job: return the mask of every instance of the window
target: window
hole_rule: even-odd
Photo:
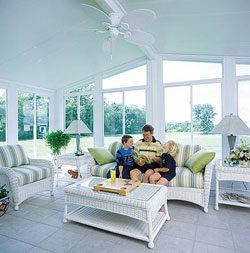
[[[209,84],[195,85],[192,87],[193,95],[192,94],[193,102],[193,143],[198,144],[210,150],[210,149],[216,152],[217,156],[221,158],[221,151],[222,147],[221,144],[222,142],[221,135],[217,135],[209,134],[216,124],[220,123],[221,117],[221,83],[216,83],[214,84]]]
[[[112,93],[105,93],[103,99],[104,97],[104,146],[108,146],[111,143],[115,141],[120,141],[123,131],[123,93],[121,92],[116,92]]]
[[[145,90],[137,90],[135,91],[125,91],[124,95],[125,101],[124,99],[125,109],[125,133],[133,136],[134,142],[142,138],[142,133],[141,131],[142,127],[146,124],[146,120],[145,99]]]
[[[175,82],[185,81],[198,80],[216,78],[221,78],[222,76],[222,67],[221,63],[200,62],[182,61],[172,61],[166,60],[168,61],[163,61],[163,81],[164,83]]]
[[[5,145],[6,143],[6,111],[6,90],[0,88],[0,145]]]
[[[76,88],[70,91],[70,93],[77,92],[92,91],[94,90],[95,84],[93,83],[87,83],[89,84],[81,85],[80,85]]]
[[[236,64],[236,75],[239,76],[246,75],[250,75],[250,64]]]
[[[81,139],[81,145],[84,150],[86,150],[88,147],[92,147],[93,145],[93,95],[84,95],[80,96],[80,118],[86,125],[89,128],[91,132],[91,134],[82,134]]]
[[[22,92],[18,92],[18,142],[23,146],[26,153],[29,157],[33,157],[48,158],[50,157],[50,152],[43,139],[46,134],[49,130],[49,98],[44,96],[36,96],[35,94],[31,94]]]
[[[249,128],[250,128],[250,112],[249,107],[250,89],[250,80],[246,81],[239,81],[238,84],[238,114],[242,120],[246,123]],[[241,136],[239,137],[247,140],[247,143],[250,143],[250,137],[248,136]]]
[[[209,149],[211,149],[217,152],[219,158],[221,155],[221,135],[209,135],[215,124],[219,123],[221,116],[221,85],[217,83],[215,84],[208,84],[173,87],[165,88],[165,108],[166,130],[166,140],[171,139],[182,144],[198,144]]]
[[[67,128],[74,119],[75,121],[78,117],[77,112],[77,96],[74,96],[70,97],[66,97],[65,104],[65,128]],[[72,137],[70,142],[66,148],[66,152],[75,152],[76,150],[76,140],[75,136],[72,135],[71,137]]]
[[[137,86],[146,85],[146,79],[147,75],[146,71],[146,65],[143,65],[143,66],[132,69],[110,77],[103,80],[103,89],[110,89],[115,88],[128,87]]]
[[[35,152],[37,157],[48,158],[49,158],[49,155],[48,148],[45,143],[44,139],[45,135],[49,132],[49,98],[44,96],[36,96],[36,135]]]
[[[23,147],[27,155],[31,157],[35,157],[34,150],[34,94],[19,92],[18,95],[18,141]]]
[[[132,135],[135,142],[141,138],[141,130],[143,126],[146,122],[145,105],[145,90],[134,90],[132,91],[128,91],[109,93],[105,93],[104,96],[104,144],[107,148],[107,146],[114,141],[121,141],[121,136],[124,134],[128,134]]]
[[[165,121],[166,119],[165,127],[166,135],[165,139],[168,140],[170,139],[183,144],[191,144],[191,121],[190,117],[191,113],[190,100],[190,86],[182,86],[180,87],[175,87],[165,88]]]

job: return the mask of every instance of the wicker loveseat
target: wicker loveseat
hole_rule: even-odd
[[[168,200],[174,199],[178,200],[182,200],[194,203],[199,205],[204,208],[204,212],[208,212],[208,207],[210,191],[212,174],[213,169],[215,164],[215,159],[211,162],[205,167],[204,171],[194,174],[186,167],[185,168],[185,163],[193,154],[202,149],[202,147],[198,145],[179,145],[179,153],[176,160],[177,160],[176,176],[173,180],[169,182],[168,189]],[[89,174],[95,176],[106,177],[108,171],[112,168],[116,166],[116,162],[106,164],[101,166],[97,164],[93,158],[89,160],[88,166]],[[113,142],[108,148],[111,153],[115,156],[117,150],[121,147],[121,143],[117,142]]]
[[[54,168],[53,164],[49,161],[44,159],[31,159],[26,156],[23,149],[21,145],[7,145],[0,147],[0,185],[6,184],[8,189],[10,192],[10,197],[13,202],[15,211],[19,209],[19,204],[31,196],[39,192],[47,190],[53,195],[54,172]]]

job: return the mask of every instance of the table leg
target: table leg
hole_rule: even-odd
[[[63,222],[66,223],[67,221],[67,198],[65,195],[65,202],[64,213],[64,217]]]
[[[149,239],[148,246],[151,250],[154,246],[153,239],[153,234],[152,221],[151,212],[149,212],[147,213],[148,229],[148,235]]]
[[[59,175],[58,177],[59,173],[59,168],[61,168],[61,166],[59,165],[57,165],[56,179],[57,182],[56,185],[58,188],[58,181]]]
[[[170,219],[170,218],[168,210],[167,201],[164,203],[164,212],[166,216],[166,220],[169,221]]]
[[[219,181],[216,177],[216,186],[215,201],[215,210],[218,210],[219,209],[218,205],[219,191]]]
[[[77,167],[78,177],[78,182],[81,178],[81,171],[80,170],[81,166],[77,166],[76,169]]]

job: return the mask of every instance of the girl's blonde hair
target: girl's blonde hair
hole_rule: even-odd
[[[179,148],[177,143],[172,140],[170,140],[166,142],[170,144],[170,148],[168,152],[172,157],[178,156],[177,155],[179,151]]]

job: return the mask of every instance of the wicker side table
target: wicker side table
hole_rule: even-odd
[[[215,209],[218,210],[219,208],[219,204],[224,204],[237,206],[246,207],[250,207],[250,204],[243,203],[236,201],[225,200],[221,197],[220,193],[219,182],[222,181],[237,181],[250,182],[250,167],[247,168],[245,167],[236,166],[232,167],[225,165],[224,166],[220,160],[216,166],[216,192]]]

